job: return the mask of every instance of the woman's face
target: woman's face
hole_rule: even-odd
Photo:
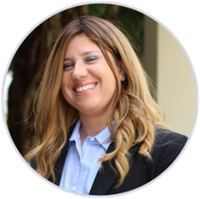
[[[86,36],[83,34],[74,37],[70,42],[68,46],[65,54],[62,83],[61,87],[62,93],[67,102],[78,110],[79,114],[91,116],[99,115],[105,115],[107,112],[111,101],[115,95],[116,89],[116,82],[115,77],[99,47]],[[113,65],[118,72],[120,80],[124,80],[124,79],[120,72],[116,62],[113,57],[110,53],[108,53]]]

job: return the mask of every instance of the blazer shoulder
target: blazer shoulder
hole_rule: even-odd
[[[171,145],[175,144],[176,145],[180,145],[184,146],[188,139],[188,137],[179,133],[177,133],[171,130],[161,127],[156,127],[155,130],[155,146],[164,145],[162,144],[167,145]]]
[[[164,128],[157,128],[155,132],[155,141],[154,146],[152,151],[152,155],[153,163],[155,167],[155,172],[156,176],[158,175],[168,168],[178,156],[184,147],[187,141],[187,136],[180,134]]]

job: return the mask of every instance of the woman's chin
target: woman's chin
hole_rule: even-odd
[[[90,106],[88,107],[80,107],[82,108],[78,109],[79,113],[79,115],[84,115],[91,116],[98,115],[98,111],[99,112],[96,107]]]

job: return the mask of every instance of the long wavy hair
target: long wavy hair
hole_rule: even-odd
[[[150,93],[149,82],[148,78],[141,66],[140,62],[129,41],[119,29],[109,21],[95,17],[89,16],[82,16],[74,20],[65,27],[56,41],[48,58],[41,83],[35,101],[35,119],[34,123],[35,133],[35,147],[26,155],[26,159],[29,163],[34,160],[37,164],[37,172],[47,179],[52,176],[55,182],[54,168],[55,164],[62,150],[69,138],[70,128],[78,120],[78,111],[69,104],[64,98],[61,91],[61,84],[63,72],[64,54],[69,43],[77,34],[84,34],[92,41],[96,43],[101,50],[116,79],[117,86],[116,93],[109,111],[108,124],[111,133],[110,140],[112,137],[116,148],[110,153],[104,155],[104,157],[99,159],[99,163],[113,160],[116,166],[116,170],[112,167],[118,175],[118,186],[121,185],[129,170],[131,162],[131,158],[128,150],[133,146],[140,143],[139,154],[151,159],[151,152],[155,138],[155,125],[165,126],[164,119],[164,114],[162,110],[153,99]],[[114,58],[122,61],[126,72],[126,80],[122,83],[120,81],[109,57],[108,52],[112,54]],[[115,120],[115,128],[113,128],[112,121]]]

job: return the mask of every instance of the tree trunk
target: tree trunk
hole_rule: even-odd
[[[109,18],[111,20],[117,20],[118,18],[118,14],[119,6],[113,5],[109,5],[107,8],[106,14],[107,18]]]

